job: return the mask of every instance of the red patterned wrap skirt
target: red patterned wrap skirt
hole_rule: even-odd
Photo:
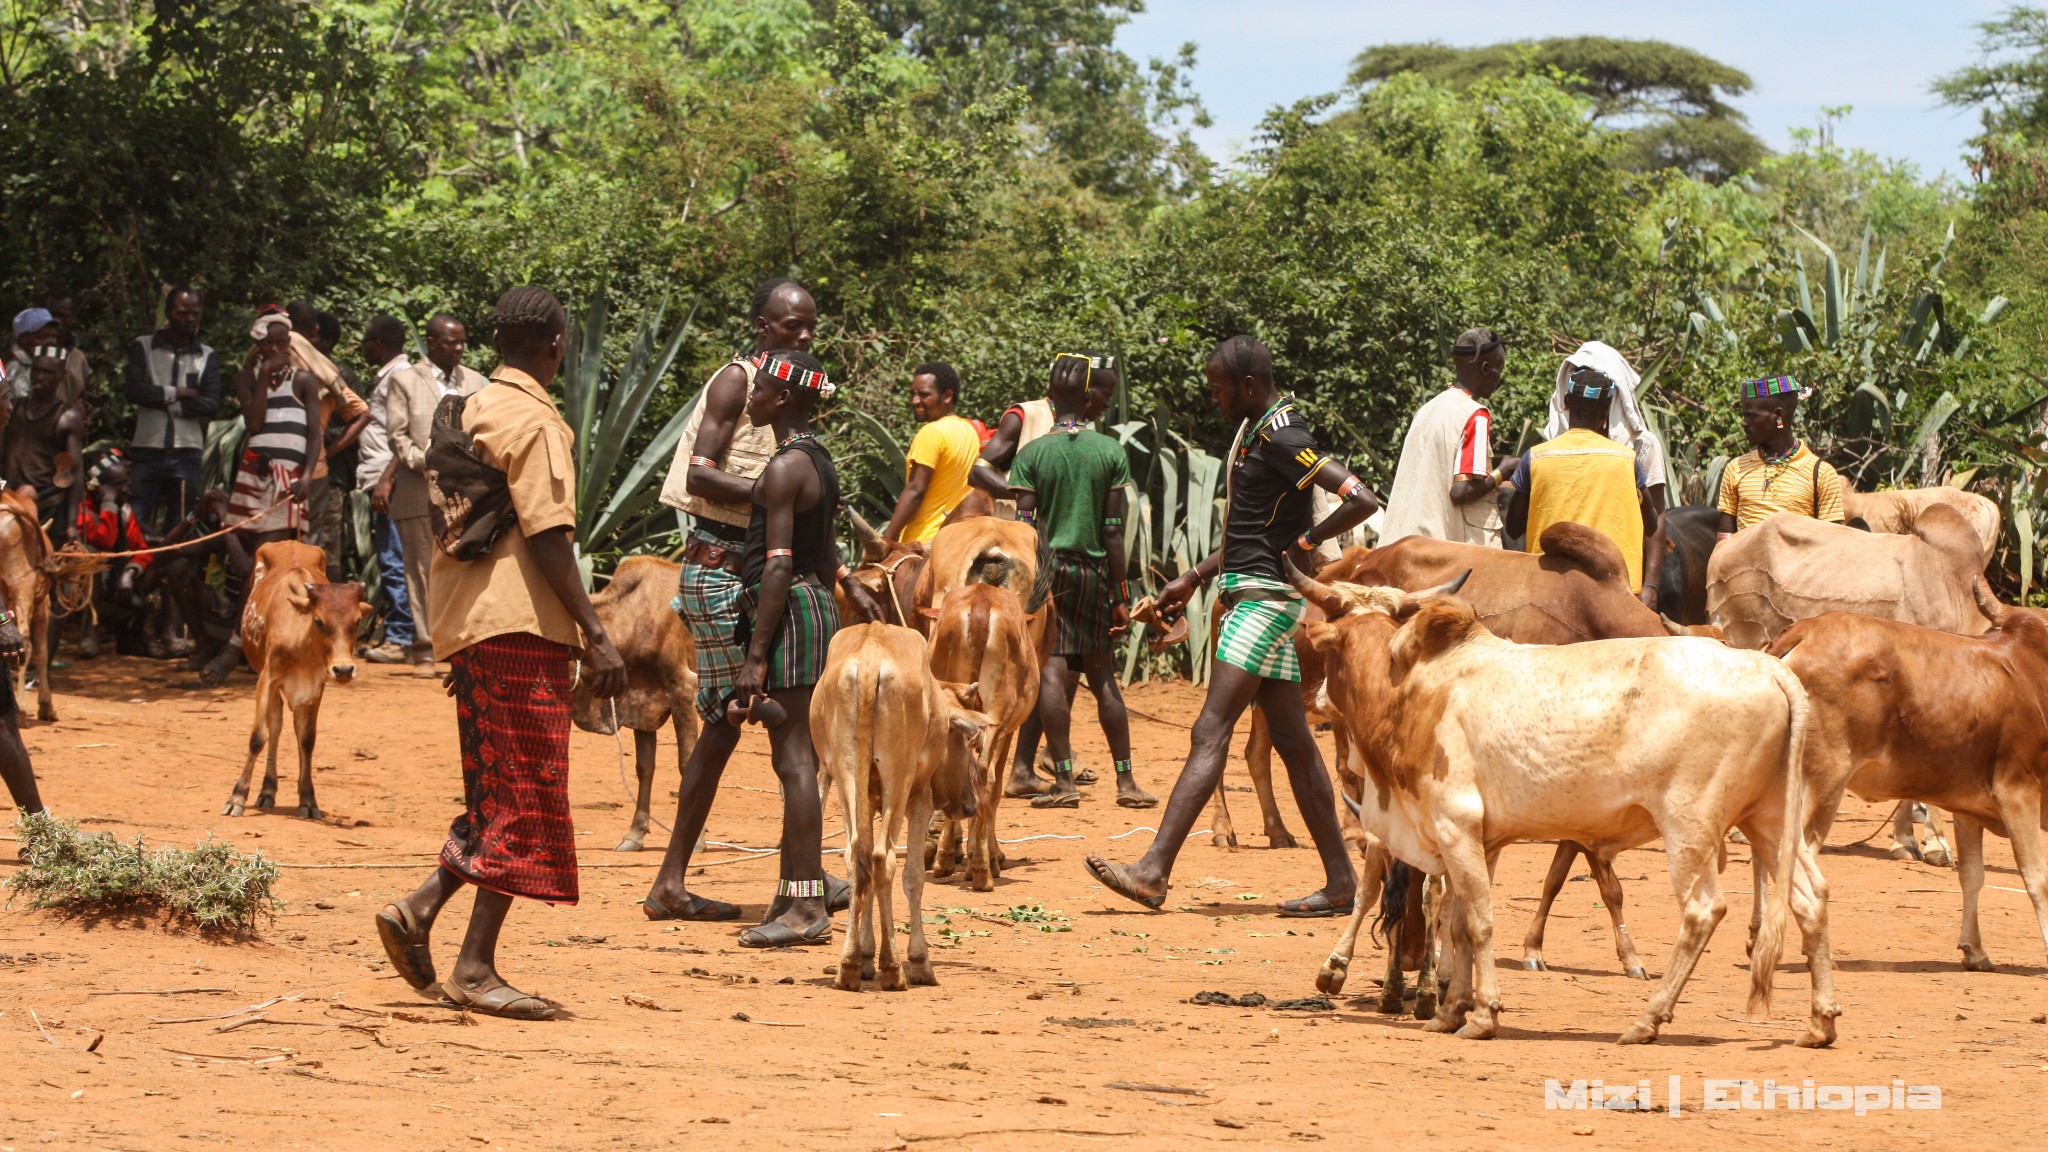
[[[466,811],[453,822],[440,862],[468,882],[500,893],[570,906],[579,900],[577,857],[567,789],[573,649],[529,634],[515,633],[485,639],[450,656],[461,752]]]

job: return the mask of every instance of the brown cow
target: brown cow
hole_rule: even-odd
[[[54,550],[41,522],[33,490],[19,487],[0,492],[0,583],[4,583],[7,602],[21,618],[17,626],[29,649],[17,673],[17,697],[21,694],[32,669],[37,688],[37,718],[42,721],[57,720],[49,672],[51,608],[50,603],[50,580],[43,567]]]
[[[862,585],[883,609],[881,622],[923,630],[925,622],[916,611],[916,591],[927,557],[926,547],[920,543],[887,540],[857,513],[848,508],[847,515],[862,549],[862,562],[853,569],[852,579]],[[842,621],[859,620],[843,590],[835,590],[835,597]]]
[[[1029,613],[1016,593],[996,585],[975,583],[948,594],[943,608],[933,610],[931,669],[941,682],[972,683],[978,687],[979,708],[992,722],[987,756],[979,773],[980,789],[966,845],[967,871],[972,890],[992,891],[1002,863],[996,840],[995,819],[1016,734],[1036,706],[1051,613],[1049,604]],[[960,833],[957,821],[948,819],[940,836],[934,862],[935,877],[950,876]]]
[[[919,575],[914,595],[916,608],[941,608],[949,592],[969,583],[989,583],[1005,587],[1026,601],[1032,594],[1037,575],[1039,539],[1033,526],[990,516],[979,516],[948,523],[928,542],[928,558]]]
[[[1770,647],[1804,683],[1812,703],[1812,724],[1805,755],[1807,841],[1816,849],[1824,842],[1846,789],[1867,800],[1922,801],[1953,813],[1964,911],[1959,945],[1966,970],[1992,971],[1978,931],[1977,898],[1984,881],[1983,830],[2008,837],[2045,944],[2048,940],[2048,857],[2044,857],[2044,767],[2048,767],[2048,611],[2003,606],[1979,580],[1975,599],[1994,632],[1970,638],[1906,623],[1834,612],[1794,624]]]
[[[245,657],[258,675],[255,718],[244,768],[222,814],[242,816],[256,759],[269,743],[266,771],[256,806],[271,808],[277,789],[277,751],[286,706],[292,710],[300,760],[297,816],[317,820],[324,817],[315,800],[312,765],[319,711],[328,675],[345,684],[355,675],[354,654],[358,625],[371,608],[363,600],[361,584],[325,584],[326,556],[322,549],[291,539],[264,544],[256,554],[249,595],[240,624]]]
[[[633,730],[637,787],[634,812],[627,832],[615,851],[641,851],[647,831],[655,769],[656,733],[672,721],[677,741],[679,770],[686,763],[698,736],[700,722],[693,704],[698,684],[691,633],[670,603],[678,584],[680,565],[656,556],[632,556],[621,561],[607,586],[590,599],[608,635],[612,636],[626,665],[626,687],[618,697],[606,702],[594,698],[587,678],[579,678],[572,698],[574,720],[579,729],[610,736],[622,728]]]
[[[942,685],[932,676],[924,638],[908,628],[870,622],[840,629],[831,640],[826,665],[811,699],[811,731],[822,775],[838,785],[846,829],[851,914],[834,986],[857,992],[871,966],[884,990],[935,984],[922,917],[923,869],[914,862],[903,870],[909,937],[907,956],[897,959],[891,890],[896,863],[894,844],[906,828],[928,827],[934,807],[952,819],[972,818],[976,808],[977,769],[985,751],[989,719],[970,707],[978,702],[974,686]]]
[[[1930,505],[1941,504],[1955,509],[1973,529],[1980,543],[1980,567],[1990,561],[1995,551],[2001,520],[1998,505],[1984,496],[1945,485],[1936,487],[1890,490],[1866,493],[1849,490],[1842,495],[1844,519],[1852,523],[1860,521],[1870,532],[1903,535],[1914,535],[1921,515]]]

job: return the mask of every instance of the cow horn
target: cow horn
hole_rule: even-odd
[[[888,554],[888,542],[861,517],[858,512],[849,507],[846,512],[863,551],[863,559],[867,562],[879,562]]]
[[[1456,578],[1444,584],[1418,592],[1414,594],[1417,598],[1433,595],[1454,595],[1458,593],[1468,580],[1473,570],[1468,568]]]
[[[1291,585],[1330,619],[1341,617],[1350,609],[1344,597],[1331,588],[1303,572],[1296,566],[1290,556],[1283,558],[1283,569]]]
[[[1659,613],[1658,617],[1664,629],[1670,636],[1685,637],[1692,635],[1685,626],[1678,623],[1666,615]]]
[[[1976,605],[1981,614],[1995,627],[2002,626],[2007,612],[2006,606],[1999,602],[1985,580],[1981,576],[1975,579],[1973,587]]]

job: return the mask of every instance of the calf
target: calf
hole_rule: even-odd
[[[657,733],[671,721],[675,729],[679,769],[687,762],[700,730],[694,702],[698,681],[694,668],[695,653],[690,631],[671,606],[681,566],[652,555],[622,559],[606,587],[591,598],[596,614],[617,646],[626,668],[626,687],[618,697],[604,702],[593,697],[588,678],[579,678],[572,699],[576,726],[598,734],[616,734],[621,727],[633,730],[637,784],[634,812],[627,832],[615,851],[641,851],[649,824]]]
[[[1845,520],[1853,526],[1860,526],[1874,533],[1912,535],[1926,509],[1937,504],[1953,508],[1970,525],[1979,543],[1979,567],[1989,563],[1995,551],[2001,524],[1999,505],[1982,495],[1948,486],[1914,489],[1896,489],[1869,493],[1845,491],[1842,497]]]
[[[1501,849],[1519,839],[1568,838],[1609,853],[1662,837],[1683,917],[1670,969],[1639,1020],[1619,1037],[1622,1043],[1651,1042],[1671,1013],[1724,908],[1718,882],[1721,840],[1730,825],[1743,828],[1772,884],[1752,956],[1751,1013],[1767,1012],[1788,902],[1818,954],[1809,953],[1815,989],[1806,1046],[1832,1042],[1836,1014],[1815,855],[1801,836],[1801,756],[1808,716],[1805,690],[1781,663],[1704,639],[1621,639],[1560,646],[1518,645],[1492,636],[1467,605],[1451,597],[1378,588],[1358,590],[1364,605],[1309,628],[1310,642],[1327,655],[1326,695],[1351,732],[1350,753],[1367,782],[1360,813],[1367,829],[1401,859],[1428,873],[1445,875],[1450,990],[1428,1027],[1470,1038],[1493,1037],[1500,1008],[1492,950],[1491,871]],[[1795,864],[1811,881],[1802,893],[1794,891]]]
[[[1887,620],[1834,612],[1794,624],[1770,648],[1805,685],[1814,707],[1805,760],[1807,800],[1804,836],[1815,851],[1824,842],[1846,790],[1866,800],[1920,801],[1946,809],[1954,815],[1963,911],[1959,945],[1966,970],[1991,971],[1978,929],[1977,898],[1984,881],[1983,830],[2008,837],[2044,941],[2048,945],[2048,859],[2043,856],[2043,772],[2048,763],[2048,611],[2001,606],[1980,580],[1976,600],[1994,632],[1972,638]]]
[[[1047,604],[1028,614],[1019,597],[1007,588],[977,582],[955,590],[932,615],[931,666],[933,675],[942,681],[976,684],[981,710],[992,722],[987,757],[979,766],[977,803],[965,843],[969,884],[976,891],[991,891],[1001,868],[995,819],[1016,734],[1036,706],[1051,613]],[[938,840],[934,872],[940,879],[950,875],[960,831],[957,821],[948,820]]]
[[[17,673],[17,697],[25,688],[32,669],[37,688],[37,718],[42,721],[56,721],[50,673],[51,580],[44,568],[54,549],[39,520],[36,499],[32,489],[20,487],[0,491],[0,584],[4,584],[7,603],[18,617],[17,627],[29,649]]]
[[[871,622],[843,628],[832,637],[824,670],[811,698],[811,732],[823,777],[838,785],[846,829],[851,916],[834,985],[843,990],[859,991],[870,964],[884,990],[903,990],[909,983],[935,985],[922,918],[923,868],[914,864],[904,869],[909,941],[905,959],[896,958],[891,890],[896,862],[894,843],[906,828],[927,828],[935,807],[953,820],[974,816],[979,782],[975,778],[986,747],[990,719],[972,708],[978,702],[974,686],[942,685],[932,676],[929,653],[921,636],[908,628]]]
[[[265,774],[256,806],[267,809],[273,805],[278,783],[277,760],[285,707],[291,708],[299,749],[298,816],[317,820],[324,817],[315,800],[311,766],[319,711],[328,675],[345,684],[355,675],[354,648],[360,621],[371,610],[362,598],[362,585],[322,583],[326,567],[325,551],[296,540],[266,543],[258,550],[240,628],[245,656],[258,675],[255,716],[244,769],[223,810],[223,815],[242,816],[257,755],[270,743]]]

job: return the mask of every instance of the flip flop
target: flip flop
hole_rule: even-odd
[[[820,919],[801,933],[778,921],[746,929],[739,934],[738,942],[742,948],[765,949],[830,944],[832,933],[829,917]]]
[[[828,873],[826,877],[826,905],[828,914],[847,910],[851,903],[851,886],[848,881],[832,876]]]
[[[688,921],[711,922],[734,920],[743,913],[738,905],[710,899],[691,893],[688,902],[672,910],[651,896],[643,899],[643,912],[650,921]]]
[[[1141,790],[1135,794],[1120,794],[1116,799],[1116,805],[1129,809],[1148,809],[1157,807],[1159,800],[1151,794]]]
[[[427,934],[420,929],[410,908],[400,902],[388,905],[375,916],[376,928],[388,959],[396,971],[414,990],[425,990],[437,982]]]
[[[1169,622],[1161,619],[1153,597],[1144,597],[1131,607],[1130,617],[1133,622],[1148,625],[1146,643],[1153,653],[1163,652],[1184,642],[1187,636],[1188,622],[1184,612]]]
[[[1353,905],[1348,901],[1340,906],[1332,903],[1323,891],[1319,890],[1303,898],[1281,901],[1278,915],[1289,918],[1320,918],[1352,915]]]
[[[1075,783],[1079,785],[1091,785],[1097,783],[1098,779],[1097,775],[1092,768],[1081,768],[1074,776]]]
[[[1020,790],[1006,786],[1003,794],[1005,798],[1014,799],[1030,799],[1046,795],[1051,792],[1053,785],[1040,781],[1034,781],[1036,787],[1031,790]]]
[[[1080,806],[1081,794],[1077,791],[1055,791],[1037,796],[1031,800],[1030,806],[1036,809],[1076,809]]]
[[[511,1019],[536,1021],[553,1019],[557,1014],[557,1008],[543,999],[520,991],[507,984],[501,983],[481,993],[470,993],[451,980],[441,984],[442,995],[455,1006],[474,1012]]]
[[[1163,905],[1166,895],[1146,896],[1137,894],[1134,882],[1129,875],[1126,865],[1089,856],[1084,860],[1085,866],[1093,878],[1111,891],[1151,910],[1159,910]]]

